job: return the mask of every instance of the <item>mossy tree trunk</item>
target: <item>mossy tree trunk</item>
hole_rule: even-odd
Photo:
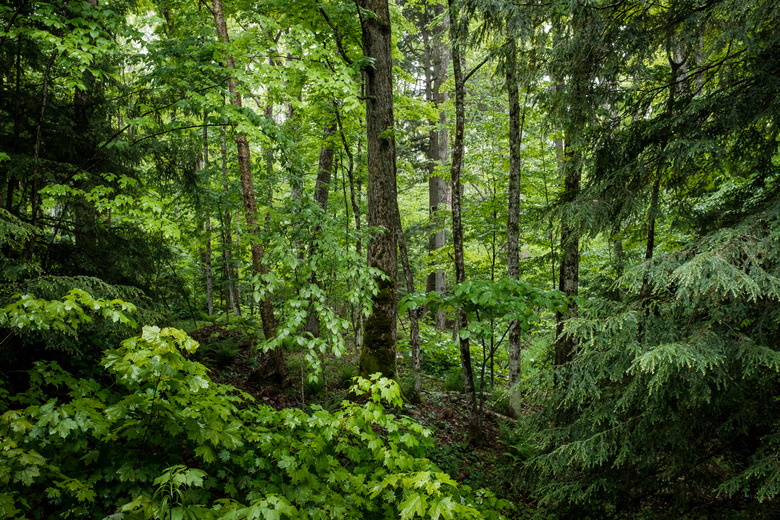
[[[363,378],[378,372],[390,379],[396,377],[396,323],[397,313],[396,290],[397,266],[395,213],[396,209],[396,182],[391,49],[391,25],[388,0],[359,0],[364,55],[372,60],[364,70],[366,93],[368,187],[368,226],[384,229],[373,234],[368,245],[367,255],[369,266],[378,270],[382,274],[376,278],[377,292],[372,301],[372,311],[365,323],[363,343],[359,363],[359,373]]]

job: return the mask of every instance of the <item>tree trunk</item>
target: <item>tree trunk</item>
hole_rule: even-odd
[[[43,76],[43,80],[40,112],[37,125],[36,136],[34,147],[33,170],[30,182],[30,186],[31,212],[29,222],[31,225],[35,225],[38,217],[40,202],[40,196],[38,193],[38,181],[43,122],[47,106],[49,80],[52,67],[59,52],[55,49],[51,54]],[[36,240],[32,235],[25,245],[26,250],[25,255],[28,262],[32,260],[35,250]],[[89,246],[93,247],[94,243],[90,242]],[[94,232],[90,235],[94,238]],[[80,92],[76,89],[76,93]]]
[[[206,243],[203,260],[206,278],[207,308],[208,316],[214,316],[213,282],[213,275],[211,257],[212,253],[211,234],[211,226],[209,214],[206,214],[204,228],[206,236]]]
[[[335,130],[335,126],[330,124],[326,127],[323,138],[324,143],[320,150],[318,170],[314,192],[314,200],[320,207],[324,216],[327,211],[329,189],[333,167],[334,151],[333,147],[330,141]],[[310,297],[309,304],[309,312],[307,317],[306,330],[314,337],[319,337],[320,331],[320,322],[319,317],[313,308],[313,298]],[[312,237],[309,250],[310,259],[315,257],[318,253],[317,239],[321,228],[317,223],[310,232]],[[313,270],[310,279],[310,283],[320,286],[317,276],[316,270]]]
[[[665,166],[662,154],[668,143],[668,138],[663,140],[659,145],[660,150],[656,175],[652,190],[650,205],[648,212],[648,221],[645,260],[650,261],[653,256],[655,240],[655,229],[658,212],[660,188]],[[666,109],[669,114],[673,114],[677,90],[681,88],[678,82],[678,77],[681,71],[685,73],[685,59],[678,55],[682,53],[676,48],[674,53],[671,49],[667,49],[668,59],[670,70],[669,92]],[[650,296],[651,290],[648,274],[644,274],[640,297],[644,300]]]
[[[357,236],[355,247],[356,254],[360,258],[362,251],[362,242],[360,237],[361,225],[360,196],[361,190],[360,179],[358,176],[356,188],[356,180],[354,174],[354,158],[347,141],[342,127],[338,109],[336,108],[335,112],[341,138],[345,152],[348,158],[348,176],[350,192],[350,199]],[[355,338],[355,348],[357,353],[361,349],[362,345],[362,327],[363,323],[362,306],[359,299],[353,310],[353,327]],[[358,141],[358,156],[360,156],[361,150],[361,141]],[[346,212],[349,213],[349,209],[345,207]],[[346,207],[346,195],[345,193],[345,205]]]
[[[210,209],[207,205],[205,209],[205,218],[204,229],[206,236],[206,245],[204,255],[204,263],[206,279],[207,305],[208,316],[213,316],[214,312],[213,283],[213,274],[211,257],[212,255],[211,229],[211,223],[209,213]],[[206,125],[206,118],[204,113],[203,140],[203,154],[202,158],[201,169],[204,170],[209,166],[208,129]]]
[[[252,241],[251,246],[253,269],[253,274],[262,276],[268,272],[261,262],[264,255],[264,249],[259,240],[259,228],[257,222],[257,211],[251,167],[251,160],[249,146],[246,134],[242,132],[237,132],[234,138],[236,142],[245,217],[248,233]],[[258,303],[265,338],[270,339],[276,336],[276,324],[273,307],[269,297],[265,296]],[[212,8],[217,32],[220,42],[226,45],[230,44],[223,9],[222,0],[212,0]],[[270,353],[271,362],[267,374],[268,378],[278,381],[286,380],[286,367],[284,362],[282,350],[278,348]],[[237,89],[237,83],[233,76],[228,76],[228,88],[231,104],[240,108],[242,103],[240,94]],[[228,70],[235,70],[235,64],[232,55],[226,50],[223,55],[224,65]]]
[[[560,247],[561,253],[559,283],[559,290],[569,297],[576,296],[578,292],[579,270],[579,231],[569,219],[564,217],[561,223],[561,236]],[[564,324],[566,320],[577,316],[577,303],[571,302],[567,313],[556,312],[556,326],[555,365],[560,366],[565,364],[572,360],[576,351],[577,344],[575,338],[568,334],[564,334]],[[564,184],[564,196],[567,201],[572,201],[579,192],[580,188],[581,171],[579,165],[578,154],[573,151],[564,143],[564,153],[563,170],[565,175]]]
[[[232,255],[233,242],[232,237],[232,215],[230,209],[226,207],[223,218],[224,232],[223,256],[225,267],[225,271],[227,282],[227,295],[228,307],[237,316],[241,315],[239,294],[238,289],[238,274],[234,265]],[[220,138],[222,178],[223,193],[227,194],[229,190],[228,181],[226,137],[225,125],[221,125],[220,130]]]
[[[587,96],[585,85],[586,71],[586,64],[580,64],[569,75],[567,88],[561,107],[560,119],[564,121],[563,128],[564,138],[555,141],[559,172],[564,180],[564,191],[563,196],[564,204],[573,204],[580,190],[581,168],[580,162],[581,154],[581,133],[586,123],[582,105]],[[579,274],[579,228],[570,216],[572,211],[563,211],[560,224],[560,255],[558,289],[568,297],[576,296],[578,292]],[[556,312],[556,338],[554,362],[556,366],[562,366],[571,361],[576,353],[577,343],[574,337],[563,332],[566,320],[577,316],[577,304],[571,301],[567,313]],[[580,33],[582,20],[575,16],[573,23],[574,38]],[[559,81],[553,80],[553,88],[557,90],[563,86]]]
[[[460,178],[462,167],[464,147],[465,113],[465,82],[462,71],[461,43],[456,0],[449,0],[450,20],[450,31],[452,46],[453,71],[455,86],[456,127],[452,151],[451,169],[453,236],[456,283],[461,284],[465,282],[465,269],[463,235],[461,212],[461,182]],[[476,397],[470,353],[469,339],[459,335],[461,365],[465,390],[468,401],[468,440],[470,445],[481,445],[484,440],[481,422],[481,416]],[[464,309],[457,309],[457,331],[464,329],[468,326],[468,318]]]
[[[645,262],[651,260],[653,256],[655,240],[655,228],[658,211],[659,195],[663,167],[660,164],[656,173],[656,178],[652,189],[650,206],[648,210],[648,219],[645,258]],[[650,296],[651,288],[649,278],[645,273],[640,293],[640,297],[644,300]]]
[[[396,374],[396,289],[397,267],[395,220],[396,195],[394,123],[393,112],[391,21],[388,0],[358,0],[361,12],[362,39],[364,55],[372,61],[364,70],[366,86],[367,156],[369,182],[368,189],[368,225],[385,229],[372,235],[368,245],[368,265],[380,271],[382,276],[376,276],[377,292],[372,301],[372,313],[365,321],[364,340],[359,363],[359,373],[363,378],[379,371],[385,377],[394,378]]]
[[[429,132],[428,162],[429,176],[429,214],[431,226],[435,230],[429,237],[429,252],[433,253],[446,246],[446,239],[442,211],[447,206],[449,197],[447,184],[440,175],[436,175],[435,170],[437,164],[446,165],[448,158],[448,137],[446,125],[446,112],[440,108],[438,121],[428,121],[432,126],[438,123],[438,128],[432,128]],[[426,100],[433,103],[439,109],[447,99],[447,93],[442,88],[445,81],[449,60],[449,50],[442,40],[443,33],[447,30],[449,21],[446,15],[438,30],[431,35],[426,26],[430,20],[430,16],[423,16],[421,26],[424,45],[426,92]],[[437,291],[443,294],[446,290],[444,269],[439,268],[429,274],[426,283],[426,292]],[[435,326],[442,331],[446,326],[446,313],[442,310],[433,313]],[[433,9],[432,16],[440,16],[442,8],[438,4],[425,9],[424,13],[427,14],[429,8]],[[435,263],[431,261],[430,266],[434,267]]]
[[[303,173],[296,163],[297,162],[293,153],[287,154],[286,169],[289,175],[290,189],[290,199],[293,203],[293,207],[292,212],[294,221],[299,220],[299,215],[302,202],[304,180],[302,175]],[[292,137],[292,147],[296,146],[295,140],[299,132],[300,115],[291,101],[286,102],[286,119],[284,125],[288,127],[287,131]],[[296,256],[299,260],[303,260],[304,256],[304,245],[302,240],[296,240],[293,246]],[[300,104],[302,96],[300,90],[296,98]],[[288,62],[293,58],[288,54],[287,58]],[[288,89],[293,88],[292,85],[288,85]]]
[[[506,79],[509,109],[509,174],[507,228],[507,276],[515,280],[519,280],[519,227],[520,205],[520,188],[522,171],[521,152],[525,111],[521,112],[519,100],[519,81],[517,68],[516,43],[512,34],[508,34],[506,62]],[[520,377],[521,343],[522,331],[517,320],[511,320],[509,325],[508,346],[510,363],[509,384],[509,414],[518,418],[520,411],[520,392],[519,383]]]
[[[412,357],[412,366],[413,384],[411,395],[406,395],[406,397],[412,404],[420,404],[423,402],[422,393],[422,383],[420,365],[420,360],[419,309],[410,309],[408,312],[410,323],[410,346]],[[401,263],[403,268],[407,292],[409,295],[415,291],[413,274],[409,263],[407,247],[405,236],[403,232],[399,209],[396,203],[396,230],[398,245],[398,250],[401,257]]]

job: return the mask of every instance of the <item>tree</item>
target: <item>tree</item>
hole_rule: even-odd
[[[510,34],[507,39],[506,60],[506,81],[509,110],[509,141],[510,149],[507,224],[507,276],[516,281],[519,277],[519,257],[520,253],[519,234],[520,200],[522,167],[521,160],[521,150],[523,135],[524,112],[521,113],[519,95],[519,82],[517,66],[517,48],[514,35]],[[522,332],[519,326],[519,322],[515,320],[509,323],[509,331],[510,387],[519,384],[520,374],[520,357]],[[519,393],[519,389],[510,392],[510,411],[516,415],[518,412],[516,400]]]
[[[458,13],[458,1],[449,0],[450,27],[453,67],[453,76],[455,83],[455,100],[456,122],[455,133],[452,148],[451,176],[454,259],[457,284],[462,284],[466,281],[461,210],[462,187],[460,178],[463,164],[465,119],[465,83],[470,75],[464,76],[462,69],[464,56],[463,52],[465,39],[463,33],[465,22]],[[468,401],[468,442],[473,445],[480,445],[483,441],[481,414],[476,397],[468,336],[459,334],[460,358],[465,390]],[[469,326],[466,310],[460,307],[457,311],[457,330],[461,331]]]
[[[397,268],[396,219],[396,174],[393,106],[391,25],[388,0],[362,0],[359,2],[364,56],[372,61],[365,67],[368,179],[368,224],[373,230],[367,249],[369,267],[375,269],[376,293],[373,297],[371,313],[365,321],[364,341],[360,356],[360,375],[365,377],[378,372],[389,378],[396,377],[396,322],[397,314],[396,291]]]
[[[445,167],[449,159],[447,119],[443,105],[449,97],[444,87],[446,81],[450,58],[450,51],[443,39],[449,28],[449,17],[438,2],[432,5],[426,4],[422,9],[419,17],[421,34],[424,46],[425,86],[425,98],[438,109],[438,120],[428,122],[432,126],[428,134],[429,144],[427,148],[429,207],[431,225],[434,229],[430,235],[428,248],[431,255],[445,247],[446,239],[443,211],[448,205],[450,197],[449,187],[437,169]],[[426,285],[428,292],[435,291],[442,293],[446,290],[445,272],[439,267],[428,275]],[[445,329],[446,313],[438,310],[434,317],[435,324],[440,329]],[[434,17],[441,17],[442,22],[432,33],[428,28]],[[430,265],[436,265],[435,261]]]
[[[238,159],[241,176],[241,189],[243,198],[245,219],[252,242],[251,248],[252,254],[253,273],[261,280],[263,275],[268,273],[267,269],[263,264],[264,248],[259,239],[259,228],[257,220],[257,206],[254,191],[249,144],[245,132],[237,131],[234,137],[238,154]],[[239,109],[243,106],[236,79],[233,75],[236,68],[234,60],[227,48],[230,42],[222,4],[222,0],[212,0],[212,10],[218,37],[220,41],[225,47],[223,54],[224,64],[229,73],[227,80],[231,104]],[[276,336],[276,322],[273,306],[269,296],[263,296],[258,303],[265,337],[270,340]],[[272,349],[266,377],[281,380],[286,379],[286,369],[281,348]]]
[[[583,156],[584,180],[574,204],[589,204],[592,241],[622,237],[626,266],[612,287],[588,285],[588,299],[565,328],[578,339],[578,353],[571,359],[568,383],[544,397],[549,403],[536,419],[539,453],[529,461],[527,475],[537,475],[536,488],[560,513],[610,517],[609,510],[678,516],[776,517],[777,505],[767,498],[780,490],[776,472],[768,471],[768,454],[776,450],[776,410],[778,351],[773,340],[778,321],[765,314],[775,312],[778,300],[772,279],[777,279],[776,242],[778,169],[776,144],[762,145],[778,135],[777,125],[765,118],[780,106],[777,66],[766,61],[778,51],[778,36],[768,28],[780,15],[776,6],[759,1],[750,4],[747,17],[735,16],[728,1],[709,5],[669,4],[654,12],[629,5],[588,12],[590,31],[582,32],[576,55],[603,57],[588,91],[603,115],[584,124],[594,151]],[[609,53],[596,52],[586,44],[602,38]],[[632,85],[619,95],[617,85]]]

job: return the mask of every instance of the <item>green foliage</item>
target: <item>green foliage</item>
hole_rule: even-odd
[[[208,359],[215,363],[217,367],[224,367],[231,364],[240,353],[240,347],[236,342],[236,338],[229,337],[227,338],[211,342],[207,344],[202,344],[198,352],[199,359]]]
[[[358,375],[357,372],[357,368],[353,365],[349,363],[342,364],[340,369],[338,381],[342,388],[346,389],[350,387],[353,383],[354,378]]]
[[[79,289],[73,289],[59,301],[39,299],[29,294],[17,295],[18,300],[6,306],[0,314],[0,327],[8,327],[18,332],[54,330],[58,332],[75,336],[80,325],[85,323],[89,323],[93,320],[85,311],[93,312],[105,319],[120,323],[131,328],[136,328],[136,322],[125,313],[137,310],[133,304],[116,299],[109,301],[94,298],[88,293]]]
[[[558,291],[543,290],[526,282],[507,278],[503,278],[497,281],[479,280],[469,281],[456,285],[450,293],[443,295],[435,291],[426,294],[420,293],[409,295],[400,302],[401,311],[426,305],[434,312],[439,309],[450,310],[463,308],[469,316],[469,328],[459,331],[460,337],[473,337],[480,338],[490,334],[491,330],[486,326],[485,321],[493,319],[517,320],[521,328],[526,331],[539,320],[540,310],[548,309],[566,312],[568,304],[567,299]]]
[[[558,404],[525,423],[526,432],[543,429],[536,446],[538,452],[526,459],[528,475],[545,501],[560,507],[587,507],[594,515],[605,514],[596,504],[624,509],[636,508],[648,495],[684,511],[694,508],[736,508],[771,516],[780,484],[780,474],[771,469],[771,456],[776,446],[779,357],[773,338],[777,335],[779,301],[777,268],[780,226],[776,204],[730,228],[719,229],[693,242],[680,252],[655,258],[648,266],[654,289],[652,300],[620,305],[610,301],[590,302],[581,318],[570,321],[567,329],[581,337],[580,351],[570,367],[562,367],[558,376],[568,381],[544,399]],[[622,281],[634,285],[638,273],[629,270]],[[755,497],[759,502],[739,505],[744,496]]]
[[[449,369],[445,374],[444,388],[446,391],[462,393],[465,391],[464,386],[462,369],[459,367]]]
[[[14,370],[26,370],[31,367],[33,362],[40,359],[66,359],[69,367],[90,371],[95,369],[97,360],[105,349],[109,348],[128,336],[137,325],[131,314],[149,317],[149,311],[137,312],[136,306],[115,296],[134,293],[89,279],[69,280],[70,283],[76,282],[90,290],[109,296],[109,298],[99,298],[82,289],[72,289],[60,299],[41,298],[28,293],[14,296],[12,301],[0,310],[0,328],[5,331],[6,345],[0,352],[0,359],[10,373]],[[42,277],[31,283],[26,284],[26,288],[38,294],[54,293],[60,294],[57,289],[63,280]],[[69,357],[62,358],[63,353]]]
[[[366,259],[349,246],[349,240],[368,240],[369,234],[364,230],[342,238],[340,223],[323,213],[321,207],[311,200],[291,202],[288,213],[296,218],[295,222],[286,221],[281,217],[266,236],[267,249],[264,261],[275,267],[274,271],[263,276],[254,297],[256,301],[263,297],[284,297],[276,338],[267,338],[261,347],[267,351],[282,346],[300,348],[308,368],[308,377],[315,381],[321,369],[321,356],[328,352],[340,358],[346,350],[345,336],[350,327],[350,321],[343,317],[346,305],[361,305],[364,318],[370,314],[370,294],[377,290],[375,281],[378,271],[367,266]],[[319,319],[320,330],[315,336],[305,329],[311,313]],[[318,222],[316,234],[312,236],[311,222]],[[314,253],[304,252],[304,246]]]
[[[451,333],[447,331],[440,331],[424,323],[421,323],[420,331],[421,367],[426,373],[438,376],[442,376],[451,369],[460,366],[459,357],[459,346],[453,341]]]
[[[299,351],[310,393],[319,389],[318,366],[326,354],[343,354],[347,329],[355,329],[375,287],[362,253],[374,230],[366,229],[361,187],[365,172],[360,17],[368,15],[351,2],[224,2],[232,39],[229,48],[217,42],[210,11],[193,2],[65,2],[43,0],[0,4],[0,309],[2,382],[0,390],[0,517],[440,517],[472,517],[480,496],[450,483],[419,457],[425,449],[399,441],[426,436],[383,408],[394,390],[380,386],[379,399],[329,412],[276,411],[254,405],[245,394],[212,383],[181,331],[149,328],[125,343],[130,326],[160,322],[158,312],[195,321],[204,311],[206,245],[210,242],[217,301],[235,265],[245,312],[256,287],[274,303],[280,335],[265,339],[265,347]],[[474,1],[458,3],[473,49],[462,48],[470,74],[464,179],[466,257],[470,277],[487,278],[452,287],[449,294],[407,295],[403,308],[465,309],[470,327],[457,332],[482,348],[482,366],[504,357],[484,355],[506,337],[510,320],[518,320],[531,347],[523,353],[523,390],[534,416],[522,420],[509,468],[523,494],[531,490],[564,518],[777,516],[778,384],[778,254],[780,4],[767,0],[635,3],[597,1],[528,4]],[[430,228],[448,229],[446,209],[430,223],[426,180],[447,170],[427,163],[434,131],[452,126],[451,80],[426,77],[436,68],[443,20],[441,1],[392,4],[396,93],[396,135],[399,204],[414,273],[449,268],[448,247],[426,256]],[[521,272],[525,283],[498,279],[504,270],[508,117],[502,76],[511,39],[520,44],[522,132]],[[578,316],[566,326],[580,341],[574,362],[564,367],[552,367],[550,314],[572,303],[534,287],[555,286],[560,274],[561,221],[569,223],[580,245]],[[221,145],[242,132],[250,141],[262,231],[255,237],[235,221],[242,208],[233,147]],[[458,374],[458,347],[446,334],[422,327],[423,370],[438,376]],[[327,212],[311,196],[319,150],[336,149]],[[243,108],[227,104],[225,50],[232,52]],[[247,247],[258,239],[266,249],[264,280],[251,280]],[[227,365],[240,344],[226,339],[199,354]],[[560,173],[582,169],[581,193],[562,198]],[[218,316],[254,340],[255,319]],[[436,102],[421,97],[421,83],[441,90]],[[354,374],[349,366],[331,378],[346,386]],[[319,330],[306,331],[310,315],[319,318]],[[29,390],[24,373],[35,361]]]
[[[0,247],[7,251],[12,250],[18,251],[23,249],[24,245],[35,236],[38,232],[37,228],[21,220],[3,208],[0,208]],[[33,274],[37,271],[38,266],[3,255],[0,258],[0,278],[7,281],[17,281]]]
[[[544,290],[524,281],[503,278],[497,281],[479,280],[469,281],[455,286],[450,293],[443,295],[435,291],[428,293],[413,293],[403,298],[400,303],[401,311],[426,305],[433,312],[441,309],[449,311],[460,308],[465,310],[469,318],[468,328],[457,331],[460,337],[472,338],[472,358],[480,356],[474,347],[481,342],[482,355],[478,366],[484,365],[485,381],[482,385],[482,370],[476,387],[483,389],[488,387],[488,361],[495,362],[495,351],[490,357],[490,345],[496,350],[506,335],[511,321],[515,319],[523,331],[530,331],[533,326],[539,326],[542,322],[542,315],[546,310],[565,311],[568,307],[569,301],[561,292]],[[441,333],[423,328],[421,335],[422,366],[427,370],[446,377],[451,390],[460,390],[462,383],[456,383],[456,375],[460,370],[458,345],[451,338],[441,337]]]
[[[309,414],[299,410],[279,410],[252,403],[249,396],[231,387],[212,383],[204,366],[189,359],[199,345],[180,330],[144,327],[141,335],[124,341],[119,348],[106,352],[101,364],[115,381],[110,390],[97,381],[73,377],[54,363],[39,362],[30,374],[31,387],[25,393],[9,396],[0,407],[0,485],[0,518],[98,517],[121,514],[130,518],[179,518],[310,517],[498,518],[507,504],[482,491],[476,492],[454,481],[423,456],[431,443],[429,432],[409,419],[393,415],[388,408],[402,406],[398,385],[386,379],[358,379],[351,392],[365,399],[365,405],[346,401],[334,414],[317,407]]]

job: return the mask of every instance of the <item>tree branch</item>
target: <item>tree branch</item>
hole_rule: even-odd
[[[468,73],[464,76],[463,83],[465,84],[475,72],[476,72],[489,60],[491,56],[487,55],[483,60]]]
[[[329,27],[333,30],[336,40],[336,44],[339,52],[342,57],[347,63],[350,65],[354,62],[347,55],[342,43],[343,38],[339,32],[337,28],[332,22],[323,8],[317,1],[316,3],[320,13],[321,13]]]

